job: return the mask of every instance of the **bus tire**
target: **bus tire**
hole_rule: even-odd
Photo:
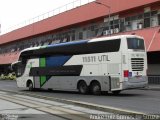
[[[33,84],[31,80],[27,81],[27,86],[29,90],[29,91],[33,91],[34,87],[33,89]]]
[[[92,94],[96,95],[100,95],[101,93],[101,87],[99,83],[100,82],[94,81],[96,82],[91,83],[90,89]]]
[[[78,87],[79,93],[83,94],[87,94],[88,92],[88,87],[85,81],[81,81],[78,83]]]
[[[120,94],[121,90],[116,90],[118,91],[112,91],[113,94],[116,95]]]

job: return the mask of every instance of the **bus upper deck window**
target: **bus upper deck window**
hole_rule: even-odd
[[[139,50],[145,50],[144,44],[144,40],[139,38],[127,38],[127,41],[128,49]]]

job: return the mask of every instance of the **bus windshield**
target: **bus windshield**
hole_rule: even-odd
[[[18,62],[12,65],[12,68],[15,72],[17,77],[19,77],[23,75],[25,68],[25,64],[21,64],[23,63],[19,61]]]
[[[144,44],[144,40],[139,38],[127,38],[127,41],[128,49],[139,50],[145,50]]]

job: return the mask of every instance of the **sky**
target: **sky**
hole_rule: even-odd
[[[1,31],[2,33],[7,30],[7,29],[12,27],[18,25],[18,24],[35,17],[47,12],[51,11],[61,6],[65,5],[74,1],[76,0],[0,0],[0,17]],[[73,6],[68,6],[71,7]],[[61,8],[64,9],[66,8]]]

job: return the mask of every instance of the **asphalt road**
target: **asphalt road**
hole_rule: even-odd
[[[128,90],[122,91],[120,95],[116,96],[115,96],[111,94],[104,94],[99,96],[89,95],[82,95],[75,92],[54,91],[53,91],[42,90],[38,91],[31,92],[39,95],[47,96],[57,98],[61,98],[71,100],[79,101],[97,104],[105,106],[109,106],[123,109],[136,111],[139,112],[143,112],[149,114],[160,114],[160,91],[146,90]],[[15,81],[0,81],[0,89],[5,89],[14,91],[29,92],[31,91],[29,91],[25,89],[17,88],[16,83]]]

